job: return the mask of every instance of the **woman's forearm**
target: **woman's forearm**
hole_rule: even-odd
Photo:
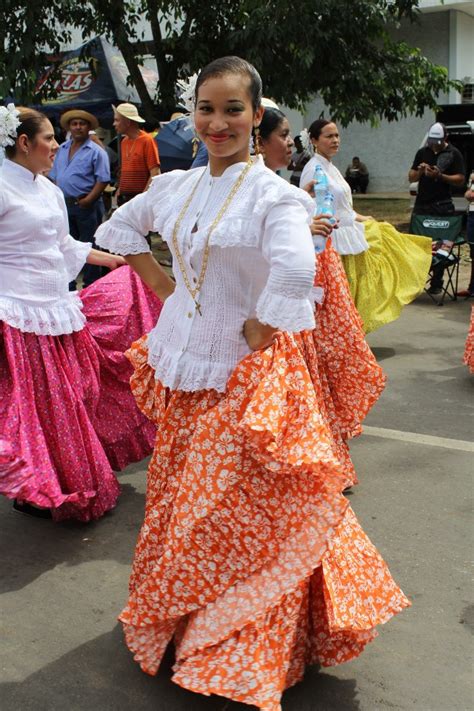
[[[175,282],[170,278],[166,272],[158,263],[151,253],[144,253],[142,254],[125,256],[125,260],[140,277],[155,293],[162,301],[172,294],[175,288]]]
[[[114,269],[125,264],[125,260],[120,256],[105,252],[92,248],[90,251],[86,261],[89,264],[106,267],[110,269]]]

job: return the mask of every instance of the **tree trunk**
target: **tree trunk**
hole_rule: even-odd
[[[176,104],[176,95],[175,91],[177,75],[175,63],[167,61],[165,49],[158,16],[159,4],[156,0],[147,0],[148,18],[151,27],[154,51],[159,77],[159,95],[160,103],[164,112],[170,114],[173,112]]]
[[[152,124],[156,122],[156,111],[154,103],[149,93],[141,73],[134,49],[121,25],[112,29],[115,43],[122,53],[129,72],[133,85],[136,89],[140,98],[143,113],[146,120]]]

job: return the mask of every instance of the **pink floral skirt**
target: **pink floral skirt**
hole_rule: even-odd
[[[162,305],[128,267],[123,266],[81,292],[87,324],[83,331],[57,336],[41,336],[21,331],[0,321],[0,493],[12,498],[19,497],[39,506],[51,508],[55,521],[72,518],[84,521],[97,518],[115,506],[119,492],[119,485],[113,472],[145,457],[153,450],[156,428],[137,408],[128,383],[133,369],[123,353],[132,341],[155,325]]]
[[[470,325],[468,334],[465,345],[464,358],[464,363],[469,369],[471,373],[474,373],[474,305],[471,310],[471,314]]]

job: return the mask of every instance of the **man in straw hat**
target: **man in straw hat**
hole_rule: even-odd
[[[157,144],[153,137],[142,130],[141,125],[146,122],[139,114],[137,109],[133,104],[124,103],[113,107],[114,113],[114,126],[117,132],[125,137],[121,140],[120,155],[120,175],[117,196],[118,205],[121,205],[147,189],[152,177],[160,173],[160,164]]]
[[[98,122],[95,116],[83,110],[70,110],[63,114],[60,120],[61,127],[71,133],[71,138],[60,145],[55,157],[54,164],[49,176],[60,188],[64,194],[68,213],[70,233],[77,240],[94,243],[94,234],[103,217],[104,211],[102,193],[110,180],[110,169],[108,156],[105,151],[90,138],[89,132],[98,128]],[[84,286],[88,286],[102,275],[102,267],[88,264],[83,268]],[[71,282],[70,288],[75,289],[75,282]]]

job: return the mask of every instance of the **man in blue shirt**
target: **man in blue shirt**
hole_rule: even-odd
[[[63,129],[70,132],[71,138],[59,147],[49,176],[64,193],[68,213],[70,233],[77,240],[94,243],[94,234],[104,215],[102,192],[110,181],[110,166],[108,157],[105,151],[89,137],[89,132],[98,127],[98,120],[91,114],[82,110],[71,110],[62,115],[60,123]],[[86,264],[83,273],[84,286],[88,286],[102,275],[102,267]],[[69,287],[75,290],[75,281]]]

